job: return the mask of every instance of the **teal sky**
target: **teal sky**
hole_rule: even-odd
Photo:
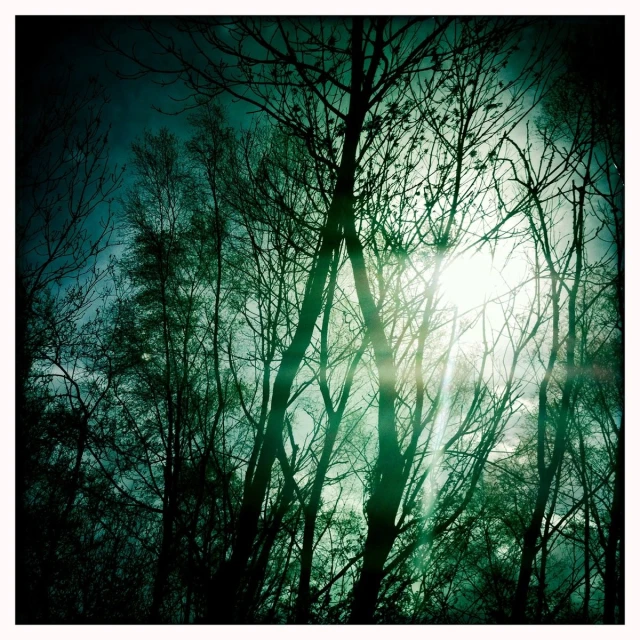
[[[136,37],[130,26],[136,24],[135,18],[55,16],[36,17],[22,17],[16,19],[17,76],[18,94],[30,95],[32,89],[37,96],[39,85],[53,70],[59,71],[73,65],[73,84],[81,91],[90,76],[98,76],[111,99],[104,112],[105,123],[111,124],[110,149],[112,160],[120,165],[128,161],[132,141],[147,129],[155,130],[166,125],[177,135],[187,134],[186,115],[166,115],[157,111],[154,107],[170,112],[176,110],[177,104],[170,98],[180,96],[181,87],[177,84],[170,87],[163,87],[157,84],[157,77],[145,76],[134,80],[120,79],[114,71],[128,71],[126,60],[111,54],[106,54],[99,49],[101,31],[105,30],[129,43],[136,41],[137,50],[146,52],[148,45],[143,37]],[[248,107],[236,103],[228,111],[229,123],[238,128],[249,124]],[[25,100],[27,111],[32,101]]]

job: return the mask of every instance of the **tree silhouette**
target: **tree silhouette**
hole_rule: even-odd
[[[141,18],[105,22],[101,43],[115,105],[96,78],[58,68],[40,106],[33,99],[39,83],[21,83],[18,104],[17,299],[18,621],[33,623],[187,623],[334,624],[620,623],[624,621],[624,178],[621,82],[607,71],[621,62],[619,21],[493,17]],[[135,115],[146,95],[161,102],[145,128],[139,128]],[[110,162],[109,150],[129,160],[126,174]]]

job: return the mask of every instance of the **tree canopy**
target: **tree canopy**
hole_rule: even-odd
[[[19,83],[17,166],[17,622],[28,623],[263,623],[331,624],[624,623],[624,124],[622,19],[559,19],[492,17],[356,17],[194,17],[108,21],[92,34],[110,69],[98,77],[48,60],[36,68],[50,83]],[[109,117],[153,85],[164,124],[113,136]]]

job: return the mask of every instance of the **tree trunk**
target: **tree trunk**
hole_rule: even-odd
[[[616,624],[615,608],[618,603],[618,623],[624,624],[624,542],[623,538],[624,530],[624,439],[624,415],[621,422],[616,451],[614,489],[607,543],[605,550],[604,588],[604,624]],[[618,542],[620,547],[620,572],[619,581],[617,572],[618,558]]]
[[[529,585],[533,569],[533,564],[537,551],[537,541],[544,516],[544,511],[550,492],[552,476],[540,480],[537,493],[535,506],[530,523],[525,533],[518,579],[512,610],[512,623],[524,623],[526,618],[526,608]]]
[[[579,198],[574,200],[573,240],[576,259],[574,280],[569,293],[568,306],[568,329],[566,341],[566,378],[562,388],[562,394],[551,458],[548,467],[545,463],[545,448],[547,421],[547,390],[559,350],[559,294],[558,285],[559,277],[554,267],[548,242],[543,249],[552,280],[553,326],[553,343],[547,369],[539,391],[539,401],[537,455],[539,482],[534,510],[529,526],[525,532],[518,580],[512,608],[512,623],[525,623],[528,590],[537,548],[537,542],[546,504],[549,498],[552,481],[559,470],[566,446],[566,435],[570,418],[577,374],[575,364],[576,334],[576,303],[582,272],[583,220],[585,187],[576,190]],[[542,206],[536,194],[532,193],[539,214],[541,225],[546,235],[546,228]]]
[[[341,242],[340,226],[347,211],[352,210],[355,173],[355,158],[364,116],[364,111],[358,101],[352,98],[346,129],[342,160],[316,260],[308,280],[294,337],[284,353],[273,387],[270,412],[253,480],[244,493],[237,524],[238,533],[230,560],[223,564],[214,578],[214,584],[209,595],[208,622],[233,622],[236,596],[249,559],[257,532],[260,513],[281,439],[291,388],[313,334],[316,322],[322,310],[323,294],[329,271],[332,256]]]
[[[303,544],[301,552],[299,585],[296,606],[296,624],[305,624],[309,622],[310,608],[310,585],[316,522],[321,500],[321,493],[328,470],[338,433],[350,394],[356,370],[368,344],[368,334],[364,337],[360,346],[350,363],[344,382],[338,407],[334,409],[327,381],[328,353],[328,331],[331,308],[336,285],[338,268],[340,257],[336,251],[331,273],[321,336],[320,383],[328,416],[328,426],[323,445],[323,449],[316,470],[308,503],[303,505],[304,519]]]
[[[363,565],[358,583],[354,590],[354,600],[350,622],[362,624],[371,622],[375,608],[378,594],[383,575],[383,568],[397,534],[395,520],[403,491],[403,460],[398,445],[395,423],[396,367],[390,345],[385,334],[383,324],[372,295],[366,270],[362,245],[357,235],[352,215],[345,223],[345,240],[353,271],[359,303],[373,348],[378,377],[379,392],[378,397],[378,460],[372,484],[373,489],[366,508],[368,519],[368,533],[364,548]]]
[[[243,599],[243,603],[239,609],[238,614],[239,619],[248,622],[247,615],[251,614],[252,610],[255,606],[260,587],[263,582],[272,548],[281,529],[284,518],[288,512],[294,497],[294,489],[293,480],[285,477],[281,500],[265,538],[262,548],[254,565],[251,569],[246,592]]]
[[[590,569],[590,492],[588,484],[586,454],[582,433],[579,433],[579,448],[583,489],[584,515],[584,581],[583,622],[589,623],[589,607],[591,594]]]
[[[303,542],[300,561],[301,565],[298,594],[296,606],[296,624],[305,624],[309,622],[310,604],[310,584],[313,554],[313,546],[315,535],[315,527],[320,504],[321,492],[329,465],[331,455],[338,432],[341,416],[339,420],[333,420],[334,424],[330,424],[319,463],[316,472],[308,505],[304,509],[304,521]]]

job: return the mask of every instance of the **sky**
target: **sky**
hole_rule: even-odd
[[[185,90],[178,85],[163,87],[157,83],[158,78],[148,75],[132,80],[120,79],[114,71],[130,71],[135,68],[120,56],[100,50],[101,32],[109,33],[127,49],[135,42],[142,56],[153,54],[144,33],[136,36],[134,29],[140,24],[136,18],[117,17],[47,16],[33,17],[23,16],[16,19],[17,63],[16,69],[18,94],[27,97],[22,103],[27,111],[38,106],[30,96],[36,95],[39,86],[51,69],[58,70],[73,66],[72,76],[76,87],[81,90],[90,76],[98,76],[111,99],[104,111],[104,120],[111,125],[110,144],[111,163],[121,166],[129,162],[131,143],[147,129],[156,130],[166,125],[180,138],[188,138],[189,130],[186,114],[168,115],[159,112],[155,107],[165,111],[176,110],[176,103],[170,99]],[[239,128],[249,125],[251,117],[246,113],[255,109],[247,105],[236,102],[231,105],[227,99],[227,114],[231,125]],[[460,295],[466,299],[469,286],[467,275],[456,277],[453,269],[454,279],[447,288],[455,293],[457,281],[464,285]],[[595,18],[576,17],[562,19],[571,22],[590,22]],[[469,268],[468,257],[462,266],[465,274]],[[133,172],[127,172],[124,179],[125,187]],[[621,69],[612,69],[612,73],[619,73]]]
[[[157,108],[168,112],[175,111],[179,105],[170,98],[185,95],[179,83],[167,88],[157,84],[158,78],[147,75],[133,80],[119,78],[115,72],[127,72],[136,68],[120,56],[103,51],[101,33],[110,33],[124,45],[136,44],[136,51],[147,54],[153,51],[145,34],[136,34],[134,30],[139,24],[137,18],[104,16],[16,16],[16,44],[17,62],[16,69],[18,93],[52,67],[63,69],[72,64],[75,82],[80,89],[90,75],[98,76],[112,100],[105,111],[105,120],[112,125],[110,144],[113,159],[119,163],[128,159],[131,142],[147,128],[154,130],[166,125],[179,137],[182,129],[186,132],[188,126],[186,114],[170,115],[159,113]],[[228,110],[227,117],[232,127],[241,128],[249,125],[251,118],[247,113],[252,110],[251,106],[232,102],[224,96],[219,101]]]
[[[115,71],[130,71],[133,67],[121,57],[100,51],[101,32],[111,33],[124,44],[137,43],[137,51],[147,54],[152,51],[143,34],[137,36],[132,28],[138,24],[137,18],[106,16],[16,16],[16,75],[18,95],[28,94],[31,85],[37,88],[38,81],[53,68],[63,69],[73,64],[73,79],[80,89],[90,75],[98,76],[112,100],[104,112],[106,122],[111,123],[110,148],[112,160],[120,165],[126,163],[130,155],[130,143],[147,128],[153,130],[166,126],[181,138],[181,131],[187,132],[187,119],[185,114],[171,116],[160,113],[152,107],[168,111],[175,110],[176,104],[169,96],[179,96],[182,89],[179,85],[163,87],[156,83],[158,78],[147,75],[133,80],[124,80],[117,77]],[[227,109],[228,122],[234,127],[241,128],[249,125],[251,107],[237,102],[232,103],[223,97],[220,101]],[[603,18],[581,17],[558,18],[563,22],[586,23]],[[611,73],[619,77],[623,69],[612,69]]]
[[[17,76],[18,94],[22,90],[29,92],[29,83],[35,83],[52,68],[62,69],[73,64],[73,80],[80,90],[89,76],[95,75],[106,88],[111,100],[104,111],[105,121],[111,124],[110,147],[112,160],[120,165],[126,163],[129,157],[131,142],[147,128],[154,130],[163,126],[169,126],[178,134],[181,126],[186,127],[186,117],[164,115],[153,109],[153,105],[168,110],[172,106],[166,91],[153,82],[149,76],[134,80],[120,80],[113,71],[122,68],[122,61],[99,50],[100,29],[109,29],[118,34],[127,34],[129,19],[94,17],[48,16],[44,17],[18,17],[16,21],[17,59]]]
[[[178,83],[168,88],[158,85],[158,78],[147,75],[132,80],[118,77],[117,72],[129,72],[136,68],[121,56],[105,52],[102,35],[107,32],[127,46],[137,43],[137,52],[150,53],[148,40],[134,30],[139,24],[138,18],[97,16],[16,16],[16,79],[18,122],[23,115],[28,122],[30,116],[40,114],[50,81],[63,75],[71,67],[71,90],[81,93],[86,89],[88,79],[93,76],[104,86],[109,100],[102,112],[103,130],[110,126],[108,150],[110,167],[113,171],[131,163],[131,144],[147,130],[155,132],[165,126],[180,139],[186,140],[190,135],[187,113],[169,114],[176,111],[177,103],[171,99],[186,91]],[[243,104],[234,104],[227,112],[228,123],[239,129],[250,125],[251,117],[245,114],[251,109]],[[99,224],[106,216],[106,204],[102,204],[90,218],[88,227],[96,238],[100,232]],[[127,187],[135,173],[129,169],[124,172],[122,186],[115,194],[116,200],[111,210],[117,214],[121,208],[117,199],[125,196]],[[104,268],[111,257],[120,257],[123,247],[114,236],[112,249],[101,254],[98,265]],[[17,140],[19,144],[20,131],[18,127]],[[230,100],[222,98],[221,105]]]

